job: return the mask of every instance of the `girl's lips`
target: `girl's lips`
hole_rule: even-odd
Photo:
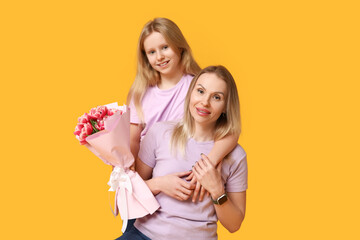
[[[169,62],[171,60],[166,60],[168,61],[165,61],[161,63],[157,64],[157,66],[161,67],[165,67]]]
[[[205,109],[200,108],[196,108],[198,114],[202,116],[206,116],[210,114],[211,112]]]

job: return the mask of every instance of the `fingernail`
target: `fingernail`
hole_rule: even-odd
[[[204,155],[202,152],[200,155]]]

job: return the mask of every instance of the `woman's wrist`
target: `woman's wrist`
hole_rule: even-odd
[[[215,200],[216,199],[223,195],[224,193],[225,195],[225,190],[223,186],[222,186],[218,188],[213,190],[213,191],[210,192],[211,198]]]

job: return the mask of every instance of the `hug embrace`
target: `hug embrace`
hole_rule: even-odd
[[[156,18],[145,25],[140,36],[138,46],[138,61],[137,74],[128,96],[128,103],[130,107],[130,149],[136,160],[135,169],[144,180],[161,206],[155,213],[138,219],[129,224],[127,229],[119,239],[217,239],[217,220],[230,232],[238,231],[243,221],[245,215],[247,180],[247,162],[245,150],[237,143],[240,132],[240,105],[235,81],[229,71],[224,66],[212,66],[201,69],[194,59],[190,47],[176,24],[167,18]]]

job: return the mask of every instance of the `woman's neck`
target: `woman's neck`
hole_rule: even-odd
[[[214,129],[215,125],[213,123],[210,127],[210,125],[204,125],[196,124],[195,122],[195,127],[193,136],[192,137],[195,141],[199,142],[203,142],[210,141],[214,140]]]
[[[157,86],[158,86],[159,89],[164,90],[169,89],[175,86],[181,79],[183,75],[184,74],[182,70],[180,70],[171,75],[167,75],[161,74],[161,79]]]

